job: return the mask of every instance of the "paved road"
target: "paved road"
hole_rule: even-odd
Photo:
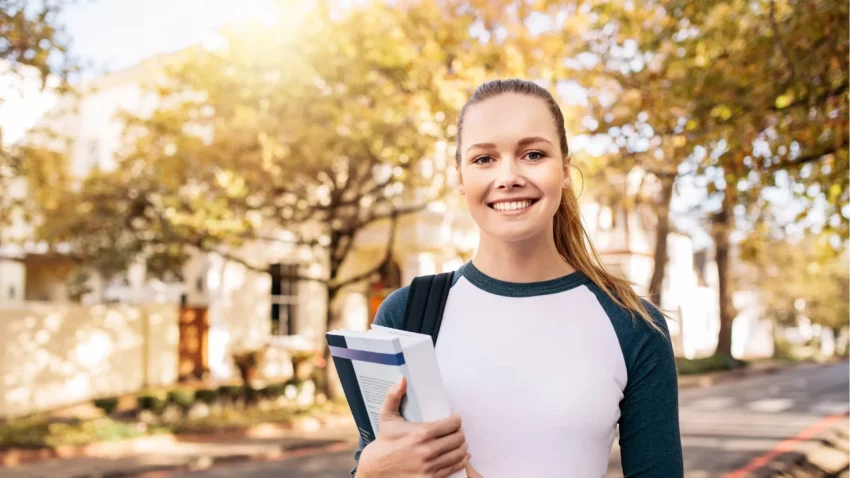
[[[791,437],[827,416],[846,411],[850,400],[850,370],[847,363],[837,365],[821,366],[803,366],[783,372],[710,388],[685,390],[680,393],[681,417],[686,473],[689,478],[718,477],[743,466],[753,459],[772,449],[785,438]],[[271,476],[286,478],[337,478],[346,476],[352,464],[351,451],[345,451],[297,458],[278,462],[257,462],[218,467],[200,472],[169,475],[172,478],[257,478]],[[612,455],[609,477],[621,476],[618,452],[615,445]]]

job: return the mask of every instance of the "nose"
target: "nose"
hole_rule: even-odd
[[[501,161],[498,167],[495,184],[498,189],[509,189],[525,187],[525,180],[522,175],[518,163],[511,158],[510,159],[506,158],[506,160]]]

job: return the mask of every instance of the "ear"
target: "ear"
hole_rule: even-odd
[[[458,182],[459,193],[462,195],[466,194],[465,193],[464,191],[463,180],[463,179],[460,166],[456,161],[455,166],[457,174]]]
[[[563,186],[565,189],[570,187],[571,183],[571,173],[570,169],[571,159],[568,155],[563,160],[564,175],[564,179]]]

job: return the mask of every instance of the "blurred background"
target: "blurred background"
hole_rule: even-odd
[[[850,349],[848,259],[848,4],[829,0],[439,0],[242,0],[0,0],[0,464],[0,477],[49,476],[348,476],[357,433],[325,350],[324,332],[337,327],[367,329],[384,297],[418,275],[453,270],[474,255],[478,232],[455,188],[454,156],[457,113],[477,85],[493,78],[523,77],[552,90],[564,111],[585,224],[604,263],[667,311],[680,375],[681,418],[687,476],[847,476],[848,353]],[[615,444],[609,476],[622,476]]]

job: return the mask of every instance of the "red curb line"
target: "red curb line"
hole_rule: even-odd
[[[771,450],[753,459],[748,463],[742,467],[732,472],[723,475],[722,478],[745,478],[749,474],[762,468],[779,456],[788,452],[794,451],[800,443],[813,438],[827,429],[834,423],[843,418],[847,417],[847,412],[842,412],[824,418],[812,425],[804,429],[793,437],[784,440],[777,445]]]

